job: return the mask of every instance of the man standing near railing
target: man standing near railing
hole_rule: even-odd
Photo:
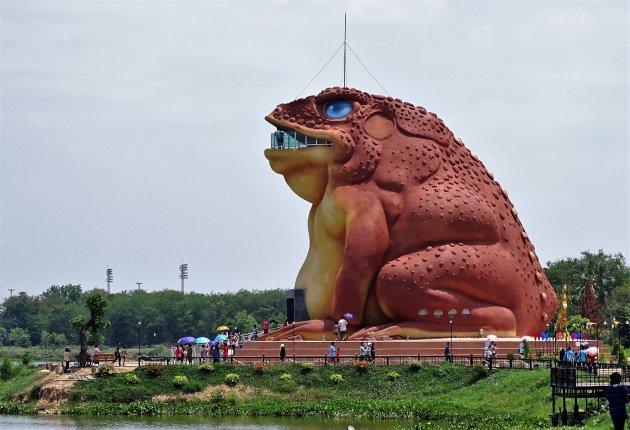
[[[451,362],[453,361],[451,348],[450,346],[450,342],[447,342],[446,345],[444,352],[445,357],[446,361]]]
[[[610,375],[610,386],[607,387],[605,397],[609,403],[609,409],[611,417],[615,430],[623,430],[625,427],[625,422],[627,418],[627,412],[626,405],[630,400],[630,395],[627,387],[621,384],[621,373],[615,372]]]
[[[284,137],[284,133],[279,129],[277,129],[274,133],[274,135],[277,145],[278,148],[283,148]]]

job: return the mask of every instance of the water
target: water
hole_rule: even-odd
[[[141,430],[153,430],[157,429],[172,430],[178,429],[195,430],[213,429],[220,430],[347,430],[351,424],[356,430],[395,430],[405,425],[409,427],[412,423],[403,421],[360,421],[294,418],[260,417],[198,417],[194,416],[142,417],[64,416],[57,415],[35,416],[14,416],[0,415],[0,429],[5,430]]]

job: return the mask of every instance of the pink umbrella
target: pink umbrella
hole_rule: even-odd
[[[594,346],[587,348],[586,352],[588,356],[595,357],[598,355],[598,348]]]

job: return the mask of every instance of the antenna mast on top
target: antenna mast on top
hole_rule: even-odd
[[[344,13],[344,40],[343,45],[344,49],[343,66],[343,87],[346,87],[347,80],[346,59],[346,52],[347,44],[346,40],[347,30],[347,15],[348,14]]]

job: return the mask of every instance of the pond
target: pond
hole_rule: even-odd
[[[14,416],[0,415],[0,428],[4,430],[134,430],[176,429],[197,430],[213,429],[222,430],[347,430],[349,426],[353,426],[356,430],[395,430],[404,427],[410,428],[413,424],[408,421],[381,421],[339,420],[304,418],[252,417],[198,417],[194,416],[142,417],[65,416],[56,415],[36,416]]]

